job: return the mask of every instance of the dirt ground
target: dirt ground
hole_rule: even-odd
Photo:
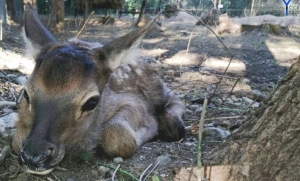
[[[197,19],[181,11],[178,16],[167,19],[161,18],[162,26],[160,30],[156,29],[148,33],[143,40],[140,46],[141,59],[145,60],[157,69],[166,83],[182,100],[185,104],[187,109],[185,121],[188,134],[185,141],[168,143],[157,140],[143,145],[132,158],[124,160],[118,158],[113,160],[95,156],[95,154],[89,153],[84,154],[79,158],[69,158],[67,154],[63,162],[51,174],[44,176],[25,174],[18,164],[15,153],[10,154],[2,164],[0,159],[0,181],[13,180],[19,181],[34,180],[89,181],[114,179],[119,181],[142,180],[154,180],[158,178],[163,181],[176,180],[186,181],[191,180],[196,180],[196,172],[198,136],[198,124],[204,97],[209,98],[202,142],[202,156],[207,155],[220,144],[246,120],[259,106],[260,102],[274,90],[281,78],[285,75],[291,64],[295,62],[300,52],[300,47],[298,19],[278,19],[272,17],[267,20],[259,21],[253,17],[236,19],[232,21],[237,24],[244,24],[248,22],[267,23],[278,23],[294,29],[286,29],[278,35],[264,29],[257,29],[250,31],[219,35],[220,40],[225,44],[229,51],[223,46],[213,33],[203,26],[195,26]],[[4,28],[4,39],[0,43],[0,101],[16,101],[18,94],[21,90],[23,81],[32,71],[35,62],[26,54],[25,45],[21,37],[19,25],[12,25]],[[126,33],[133,29],[134,22],[131,17],[124,17],[114,23],[103,26],[95,15],[79,38],[90,41],[97,41],[105,43]],[[54,34],[58,41],[62,42],[74,37],[83,23],[69,18],[66,22],[66,32],[62,34]],[[0,136],[0,152],[4,146],[10,144],[11,134],[5,135]],[[0,107],[0,118],[18,110],[14,107]],[[233,58],[225,75],[223,75],[233,53]]]

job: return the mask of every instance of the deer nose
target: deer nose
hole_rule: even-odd
[[[27,139],[25,140],[24,140],[22,149],[21,150],[19,157],[19,163],[22,165],[26,165],[30,167],[38,167],[42,166],[47,162],[52,161],[50,160],[54,157],[52,156],[55,155],[56,149],[55,145],[45,140]]]

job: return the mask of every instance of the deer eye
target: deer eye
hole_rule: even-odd
[[[28,104],[29,102],[29,96],[26,90],[24,88],[24,92],[23,95],[27,102]]]
[[[84,105],[83,105],[81,109],[83,111],[81,112],[93,110],[97,105],[99,101],[99,97],[97,95],[96,97],[92,97],[86,101]]]

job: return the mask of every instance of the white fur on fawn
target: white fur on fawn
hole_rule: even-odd
[[[35,59],[36,65],[24,89],[24,95],[19,107],[19,120],[16,124],[16,130],[13,140],[13,148],[19,155],[19,163],[27,172],[37,174],[46,174],[52,171],[62,160],[66,154],[70,156],[77,156],[97,148],[108,157],[121,157],[126,158],[131,157],[141,145],[157,137],[166,141],[176,141],[185,137],[185,129],[183,119],[185,108],[183,104],[163,82],[157,72],[149,64],[138,58],[137,49],[140,40],[145,33],[151,29],[156,20],[150,22],[144,26],[118,38],[107,44],[93,43],[73,39],[65,43],[58,43],[46,28],[40,22],[37,15],[28,3],[24,13],[24,36],[28,49]]]

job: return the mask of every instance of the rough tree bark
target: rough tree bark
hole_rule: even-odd
[[[55,28],[57,32],[61,33],[64,29],[64,0],[56,0],[57,2],[55,3],[56,7],[56,24]]]
[[[31,3],[32,7],[34,8],[36,12],[38,12],[37,1],[38,0],[24,0],[25,5],[27,2]]]
[[[142,2],[141,9],[139,15],[139,16],[135,25],[136,26],[138,26],[139,22],[140,22],[145,11],[147,0],[143,0]]]
[[[5,24],[7,23],[6,10],[6,4],[5,0],[0,0],[0,22],[2,19],[2,23]]]
[[[18,23],[22,23],[23,19],[23,14],[24,10],[23,5],[24,4],[23,0],[10,0],[8,1],[7,2],[7,8],[9,12],[7,13],[10,15],[12,20]]]
[[[215,152],[208,157],[204,162],[206,166],[204,170],[210,174],[205,177],[211,177],[210,181],[217,180],[225,180],[240,181],[247,180],[251,181],[266,180],[276,180],[280,181],[287,180],[299,180],[300,176],[300,98],[300,56],[297,62],[291,68],[284,78],[280,82],[278,87],[272,95],[266,100],[262,104],[259,110],[245,122],[247,123],[241,127],[239,132],[235,134],[228,140]],[[209,165],[216,165],[214,166],[207,166]]]

